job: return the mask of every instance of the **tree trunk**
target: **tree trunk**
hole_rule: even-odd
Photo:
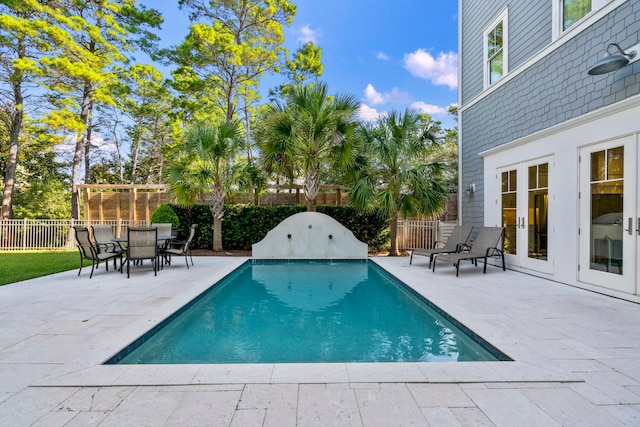
[[[24,115],[23,104],[22,86],[23,76],[22,71],[15,70],[12,77],[13,103],[13,110],[10,115],[9,132],[9,147],[3,183],[2,206],[0,210],[0,219],[11,219],[13,216],[13,198],[15,187],[15,180],[18,160],[19,140]],[[18,39],[18,57],[23,59],[26,55],[26,47],[23,39]]]
[[[211,210],[214,222],[213,239],[213,252],[219,252],[223,251],[222,236],[222,223],[221,221],[224,215],[224,190],[220,187],[214,187],[212,193],[212,201]]]
[[[92,119],[93,105],[93,101],[90,100],[86,126],[86,140],[84,153],[85,173],[85,183],[87,184],[91,183],[90,155],[91,148],[92,134]]]
[[[320,176],[318,170],[308,169],[305,175],[304,189],[307,211],[312,212],[316,212],[316,206],[317,196],[319,192],[320,184]]]
[[[72,187],[71,210],[71,215],[72,219],[78,220],[80,215],[80,195],[77,186],[80,181],[84,149],[86,142],[86,129],[77,134],[76,146],[74,152],[72,171]],[[91,89],[91,85],[86,83],[83,90],[82,103],[81,102],[82,107],[80,116],[82,123],[87,124],[88,122],[90,103]]]
[[[397,243],[398,220],[397,214],[390,219],[390,236],[391,244],[390,249],[389,256],[397,256],[399,255]]]

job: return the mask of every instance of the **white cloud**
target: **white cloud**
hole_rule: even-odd
[[[376,58],[380,60],[387,61],[389,60],[389,56],[383,52],[381,51],[377,53]]]
[[[415,102],[411,104],[411,108],[414,109],[420,113],[423,113],[431,115],[440,115],[447,114],[447,108],[440,107],[435,105],[428,104],[424,102],[420,101],[421,102]]]
[[[369,122],[375,121],[382,117],[386,116],[388,114],[385,112],[379,112],[374,108],[370,107],[365,104],[361,104],[356,114],[359,117],[364,121]]]
[[[430,81],[436,85],[445,85],[453,89],[457,88],[458,84],[458,77],[457,69],[458,55],[453,52],[443,53],[441,51],[436,59],[429,53],[422,49],[419,49],[412,53],[405,54],[404,61],[405,68],[413,75]]]
[[[303,44],[308,42],[312,42],[316,45],[319,38],[322,34],[322,31],[319,29],[314,30],[307,24],[295,33],[299,34],[298,41]]]
[[[370,84],[368,84],[364,92],[365,100],[369,103],[373,105],[383,104],[385,102],[384,100],[384,96],[380,93],[376,91],[374,87]]]
[[[405,92],[401,92],[399,89],[394,87],[391,92],[381,93],[377,91],[372,85],[373,84],[368,84],[364,91],[364,95],[366,102],[372,105],[377,105],[384,104],[388,102],[399,103],[408,103],[410,100],[410,95]]]

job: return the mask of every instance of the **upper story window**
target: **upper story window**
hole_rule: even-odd
[[[592,11],[592,0],[561,0],[562,4],[562,30],[565,31]]]
[[[508,72],[507,67],[507,9],[499,17],[494,20],[484,33],[484,76],[485,88],[490,86],[501,79]]]
[[[553,0],[553,14],[554,28],[553,26],[554,39],[560,36],[564,32],[569,29],[589,15],[605,6],[610,0]]]

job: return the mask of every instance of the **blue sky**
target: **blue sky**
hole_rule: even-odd
[[[321,79],[328,84],[331,93],[348,92],[360,98],[362,105],[360,116],[366,120],[372,120],[390,110],[403,110],[409,107],[428,113],[448,127],[454,127],[453,118],[445,112],[448,106],[457,102],[457,0],[432,1],[382,0],[357,1],[351,0],[296,0],[297,13],[291,26],[285,29],[285,45],[292,53],[306,41],[311,40],[323,49],[324,72]],[[162,47],[168,47],[180,43],[188,31],[189,21],[185,12],[178,9],[176,0],[142,0],[141,3],[161,11],[166,19],[161,31]],[[266,77],[260,86],[265,95],[270,87],[280,83],[273,77]]]

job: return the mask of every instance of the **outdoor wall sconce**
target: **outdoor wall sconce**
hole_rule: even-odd
[[[616,43],[610,43],[607,47],[605,53],[602,58],[591,67],[588,71],[588,75],[597,75],[606,74],[620,69],[629,64],[630,62],[637,54],[637,50],[629,50],[628,52],[624,52],[620,46]],[[613,46],[619,50],[619,54],[612,55],[608,50]],[[632,49],[636,47],[637,46],[633,46]]]
[[[475,193],[475,183],[470,183],[467,188],[467,192],[469,196]]]

